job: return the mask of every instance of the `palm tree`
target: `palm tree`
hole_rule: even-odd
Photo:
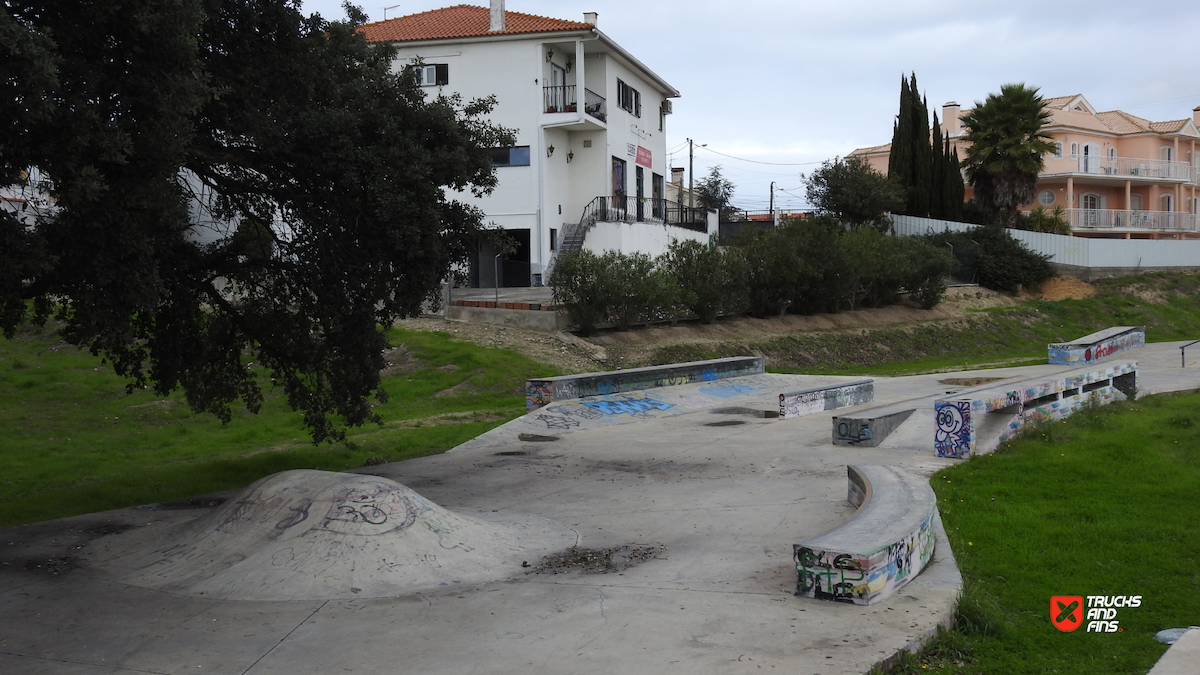
[[[966,131],[963,139],[970,143],[965,163],[968,179],[974,188],[976,201],[985,209],[997,215],[1000,223],[1011,224],[1015,221],[1017,208],[1034,200],[1037,178],[1044,165],[1043,155],[1054,151],[1053,136],[1043,130],[1051,115],[1043,106],[1043,101],[1036,87],[1030,88],[1022,84],[1005,84],[999,94],[990,94],[984,103],[976,103],[976,107],[961,119]]]

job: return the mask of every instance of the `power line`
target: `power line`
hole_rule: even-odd
[[[752,163],[776,166],[805,166],[821,164],[822,162],[818,161],[801,163],[784,163],[768,162],[737,157],[735,156],[720,152],[704,146],[699,146],[708,151],[726,157],[733,159]]]

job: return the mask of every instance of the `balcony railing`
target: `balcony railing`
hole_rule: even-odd
[[[1083,155],[1069,155],[1061,158],[1047,157],[1044,162],[1043,174],[1085,174],[1126,178],[1141,178],[1195,181],[1192,168],[1188,162],[1118,157],[1110,158],[1101,156]]]
[[[575,89],[575,85],[561,85],[557,86],[544,86],[544,104],[546,113],[577,112],[577,102]]]
[[[597,197],[585,207],[580,224],[585,229],[598,222],[642,222],[654,224],[666,224],[707,233],[707,211],[702,208],[690,208],[662,199],[630,197]]]
[[[607,118],[606,99],[602,97],[590,90],[585,88],[585,103],[584,111],[590,116],[605,122]]]
[[[576,85],[544,86],[544,109],[546,113],[573,113],[578,111],[578,103],[576,95]],[[607,121],[606,99],[585,88],[584,112],[601,121]]]
[[[1068,224],[1074,229],[1128,228],[1150,230],[1197,231],[1197,214],[1179,212],[1134,210],[1096,209],[1065,209]]]

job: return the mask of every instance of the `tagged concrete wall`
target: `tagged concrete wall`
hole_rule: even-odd
[[[780,393],[779,398],[779,419],[788,419],[871,402],[874,397],[874,380],[861,381],[827,386],[787,393]]]
[[[849,466],[848,471],[848,500],[860,508],[851,521],[829,533],[793,546],[797,575],[795,595],[805,597],[864,605],[868,605],[890,596],[917,576],[931,560],[935,544],[934,521],[936,514],[936,497],[927,481],[893,466]]]
[[[555,401],[605,395],[699,382],[711,382],[721,379],[760,374],[764,373],[764,359],[760,357],[733,357],[728,358],[625,370],[564,376],[526,381],[527,413],[536,410]]]
[[[1124,326],[1111,328],[1088,335],[1068,343],[1052,343],[1047,346],[1049,364],[1060,365],[1077,365],[1090,363],[1132,349],[1145,347],[1145,328]]]
[[[972,455],[993,451],[1000,443],[1013,439],[1027,425],[1062,419],[1088,404],[1099,405],[1135,396],[1137,365],[1134,361],[1078,370],[1063,377],[1040,381],[1031,381],[981,391],[968,398],[938,399],[935,403],[936,428],[934,442],[936,454],[940,457],[968,458]]]

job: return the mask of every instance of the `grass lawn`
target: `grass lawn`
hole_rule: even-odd
[[[768,340],[672,345],[656,349],[649,359],[656,364],[754,354],[764,355],[771,372],[890,376],[990,366],[1005,367],[1046,362],[1046,344],[1071,340],[1114,325],[1145,325],[1149,342],[1200,339],[1200,275],[1160,273],[1096,282],[1098,296],[1082,300],[1037,301],[973,312],[961,321],[858,331],[789,335]]]
[[[390,344],[406,346],[390,353],[393,364],[384,380],[390,399],[378,409],[385,423],[352,430],[346,444],[314,446],[299,419],[278,393],[270,392],[258,416],[236,408],[233,421],[225,427],[211,415],[193,413],[179,394],[163,399],[141,390],[126,394],[124,382],[96,357],[63,343],[51,328],[25,327],[14,341],[0,339],[0,510],[0,527],[239,488],[265,475],[292,468],[345,469],[437,453],[458,445],[524,412],[524,381],[527,377],[559,374],[514,352],[454,341],[447,334],[392,330]]]
[[[1200,394],[1151,397],[1084,411],[1061,422],[1034,429],[994,454],[976,458],[934,475],[932,482],[965,585],[954,631],[935,639],[920,656],[906,659],[893,673],[985,674],[1070,673],[1085,675],[1146,673],[1167,648],[1152,639],[1157,630],[1200,624],[1200,538],[1194,533],[1200,514]],[[1049,621],[1051,595],[1141,596],[1140,607],[1116,610],[1120,632],[1087,632],[1087,624],[1072,632],[1060,632]]]

